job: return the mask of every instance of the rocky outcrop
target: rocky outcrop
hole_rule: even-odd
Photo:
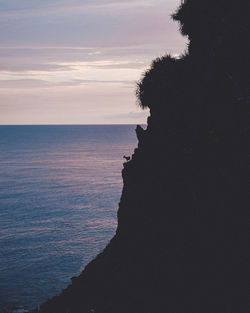
[[[174,313],[249,313],[248,281],[249,277],[248,238],[249,201],[248,196],[248,170],[249,139],[248,128],[249,114],[248,79],[246,73],[250,67],[248,44],[241,44],[245,49],[242,53],[245,63],[237,62],[239,58],[225,48],[229,41],[230,21],[235,18],[237,22],[230,38],[232,44],[242,38],[242,29],[249,34],[250,6],[246,1],[237,2],[248,19],[241,21],[237,10],[225,0],[211,2],[188,0],[182,2],[180,9],[173,17],[181,22],[183,33],[189,36],[191,41],[188,53],[178,59],[168,56],[155,60],[138,85],[137,93],[141,106],[151,108],[146,131],[137,126],[138,145],[130,161],[124,163],[122,174],[124,184],[118,212],[118,227],[115,235],[103,252],[88,264],[80,276],[72,279],[72,284],[59,295],[41,306],[40,313],[139,313],[169,312]],[[209,38],[206,43],[201,33]],[[219,30],[215,32],[215,22]]]

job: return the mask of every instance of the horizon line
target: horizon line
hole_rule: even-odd
[[[94,126],[117,125],[138,125],[136,124],[146,125],[146,123],[109,123],[101,124],[103,123],[97,124],[99,123],[90,124],[92,123],[80,124],[62,123],[52,123],[50,124],[0,124],[0,126],[68,126],[66,125],[71,126]]]

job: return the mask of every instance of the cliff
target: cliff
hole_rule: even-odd
[[[249,117],[250,81],[249,77],[250,62],[249,58],[250,4],[243,0],[232,4],[225,0],[215,1],[185,0],[173,16],[180,24],[182,33],[190,38],[190,44],[186,53],[178,59],[167,56],[155,60],[138,85],[137,93],[139,105],[150,108],[147,129],[137,128],[138,145],[130,161],[124,164],[122,174],[124,184],[118,212],[118,225],[116,233],[104,251],[88,264],[80,276],[72,278],[72,284],[58,296],[41,305],[40,313],[149,313],[158,312],[181,313],[249,313],[248,277],[249,273],[248,242],[249,235],[248,228],[249,206],[248,191]]]

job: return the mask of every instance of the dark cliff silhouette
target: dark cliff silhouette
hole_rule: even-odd
[[[124,184],[118,212],[118,226],[116,234],[104,251],[88,264],[80,276],[72,278],[72,284],[59,295],[41,305],[40,313],[139,313],[167,312],[172,313],[246,313],[250,311],[249,302],[248,212],[249,208],[248,190],[249,118],[250,90],[250,47],[249,43],[250,27],[250,1],[202,0],[184,0],[173,17],[180,25],[181,33],[189,37],[190,43],[186,52],[178,60],[168,55],[153,61],[152,65],[138,84],[137,95],[140,107],[150,107],[147,130],[137,127],[138,146],[131,159],[126,162],[122,173]]]

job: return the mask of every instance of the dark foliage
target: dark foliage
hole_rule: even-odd
[[[150,69],[145,72],[142,80],[138,83],[137,96],[139,100],[139,105],[143,108],[147,107],[151,108],[155,105],[162,106],[166,101],[170,102],[172,101],[177,102],[176,95],[178,97],[176,90],[178,87],[178,79],[180,82],[181,74],[178,70],[179,61],[169,55],[165,57],[155,59],[153,62]],[[164,98],[159,98],[158,95],[160,95]]]
[[[248,99],[250,95],[250,77],[249,73],[250,63],[250,43],[248,39],[250,35],[250,21],[249,17],[250,7],[250,2],[246,1],[233,2],[222,0],[211,1],[203,0],[187,0],[182,2],[178,10],[173,15],[173,19],[179,21],[182,33],[190,38],[189,50],[177,60],[169,55],[155,60],[150,68],[144,75],[138,86],[136,94],[138,98],[139,104],[142,108],[149,107],[152,113],[159,111],[165,114],[168,122],[174,124],[178,121],[176,125],[181,121],[182,125],[197,127],[200,125],[200,130],[205,132],[215,128],[219,132],[229,132],[230,128],[233,132],[244,131],[247,126],[244,120],[249,113]]]

